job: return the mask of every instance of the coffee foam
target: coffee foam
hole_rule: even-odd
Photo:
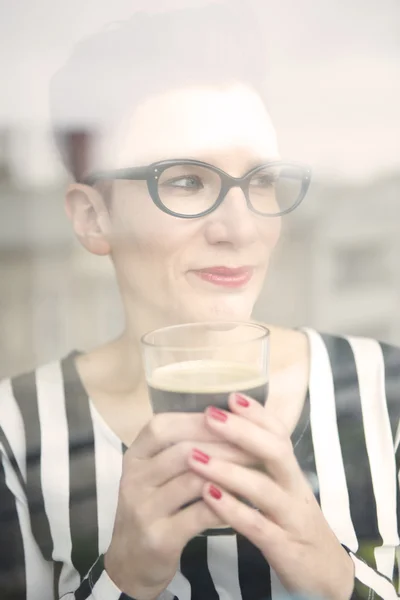
[[[268,380],[267,376],[263,374],[255,367],[243,363],[212,360],[200,360],[175,363],[155,369],[148,381],[149,385],[154,388],[172,392],[193,393],[230,393],[233,389],[236,391],[252,389],[266,384]]]

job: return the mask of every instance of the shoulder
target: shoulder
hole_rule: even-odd
[[[9,444],[10,448],[22,459],[22,455],[33,453],[40,447],[40,439],[44,425],[51,425],[60,409],[64,410],[66,391],[67,387],[73,385],[76,379],[73,368],[73,353],[63,359],[54,361],[30,371],[11,378],[6,378],[0,381],[0,434],[3,439],[2,446]]]
[[[11,402],[15,402],[19,407],[27,416],[36,410],[35,406],[37,403],[38,396],[44,387],[48,386],[55,387],[63,387],[62,360],[57,360],[30,371],[20,374],[10,378],[6,378],[0,381],[0,413],[4,413],[9,407]]]
[[[385,381],[390,380],[398,380],[400,376],[400,347],[388,344],[372,338],[348,335],[335,335],[310,329],[304,329],[309,341],[311,358],[316,360],[326,353],[332,367],[340,375],[344,378],[369,373],[371,377],[385,377]]]
[[[364,416],[374,413],[380,420],[390,421],[391,429],[394,437],[400,417],[400,347],[381,342],[372,338],[341,335],[334,335],[318,332],[314,330],[305,330],[308,336],[310,344],[311,367],[310,380],[317,378],[321,381],[321,373],[325,373],[325,380],[331,379],[338,409],[343,412],[353,410],[355,405],[359,403]]]
[[[309,342],[306,330],[284,328],[266,325],[270,332],[270,367],[272,371],[278,371],[290,368],[294,365],[302,364],[305,365],[309,362]]]

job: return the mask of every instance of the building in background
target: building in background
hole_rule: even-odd
[[[314,184],[303,206],[287,220],[280,256],[268,282],[264,293],[257,307],[257,317],[262,318],[271,315],[271,320],[294,325],[308,325],[324,331],[369,336],[390,342],[400,343],[400,319],[397,312],[400,302],[400,238],[398,234],[398,224],[400,220],[400,173],[389,173],[373,180],[354,185],[348,183],[327,181]]]
[[[121,308],[111,266],[108,260],[89,255],[75,241],[63,210],[63,193],[66,181],[45,130],[0,130],[0,376],[16,373],[75,349],[94,346],[119,332],[123,324]],[[285,220],[283,236],[266,285],[255,311],[256,319],[289,326],[307,325],[325,331],[365,335],[400,344],[400,319],[397,314],[400,303],[400,238],[398,234],[400,211],[400,173],[394,172],[356,185],[340,181],[316,181],[301,208]]]

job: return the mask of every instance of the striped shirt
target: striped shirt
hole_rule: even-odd
[[[116,509],[124,446],[101,417],[85,392],[76,370],[74,353],[64,359],[42,367],[33,372],[0,382],[0,600],[120,600],[129,598],[117,588],[104,570],[102,558],[110,543]],[[398,453],[400,405],[400,349],[368,339],[327,336],[306,329],[310,341],[311,361],[307,400],[292,439],[296,456],[312,487],[327,521],[339,540],[347,549],[355,564],[356,582],[353,598],[398,598],[399,518]],[[159,599],[190,600],[276,600],[285,594],[277,576],[257,549],[247,539],[231,530],[220,530],[192,538],[182,553],[179,570]]]

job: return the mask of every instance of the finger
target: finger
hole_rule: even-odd
[[[152,487],[159,487],[188,470],[187,457],[193,447],[193,442],[184,441],[176,444],[167,448],[151,458],[147,460],[139,459],[133,456],[126,456],[124,459],[126,465],[125,470],[132,470],[132,485],[144,485]],[[218,443],[196,443],[196,447],[202,450],[203,452],[230,462],[247,465],[257,465],[257,460],[252,456],[240,449],[220,440]]]
[[[148,458],[157,454],[162,450],[181,441],[188,440],[193,440],[207,442],[220,441],[213,433],[204,426],[204,418],[202,414],[184,413],[162,413],[154,416],[141,431],[126,453],[137,458]]]
[[[164,456],[164,463],[159,465],[160,469],[157,473],[160,481],[166,478],[165,470],[172,467],[170,462],[173,452],[178,454],[178,458],[181,463],[176,471],[177,475],[173,478],[169,477],[153,495],[151,500],[148,504],[150,510],[154,510],[155,514],[160,515],[172,514],[186,504],[199,499],[204,482],[203,478],[188,470],[188,463],[187,458],[192,449],[192,444],[185,442],[178,446],[175,446],[163,452]],[[204,455],[211,455],[224,461],[224,464],[231,464],[237,462],[237,464],[250,465],[254,464],[254,458],[228,444],[206,444],[199,445]],[[162,455],[159,455],[148,462],[151,462]]]
[[[178,511],[190,503],[201,500],[202,496],[202,489],[204,485],[204,478],[191,471],[186,472],[170,481],[160,488],[157,489],[151,496],[146,504],[146,515],[151,515],[152,520],[173,515]]]
[[[201,478],[210,481],[234,494],[244,498],[275,522],[282,526],[285,522],[289,508],[289,496],[281,487],[266,474],[212,457],[207,459],[206,455],[200,454],[196,448],[188,458],[188,463],[192,470]]]
[[[216,513],[202,500],[188,507],[183,509],[164,521],[164,530],[167,535],[174,536],[179,544],[184,547],[190,539],[204,532],[205,530],[219,527],[225,524]]]
[[[202,500],[202,489],[204,485],[204,480],[198,475],[193,472],[187,471],[186,472],[167,483],[166,485],[156,489],[145,490],[145,495],[141,489],[140,499],[136,493],[132,489],[125,494],[127,504],[131,504],[132,511],[136,522],[144,529],[159,521],[176,514],[180,509],[185,508],[191,504]]]
[[[272,547],[281,543],[283,531],[279,526],[264,516],[260,511],[248,506],[233,496],[223,488],[217,486],[208,481],[203,488],[203,497],[204,501],[215,514],[220,518],[221,522],[229,524],[234,530],[241,534],[257,547],[258,547],[266,557],[268,553],[268,547]]]
[[[266,429],[272,433],[284,437],[290,437],[290,432],[284,423],[276,415],[271,413],[268,409],[268,403],[265,407],[247,395],[240,393],[234,393],[229,396],[228,402],[230,410],[234,413]]]
[[[208,427],[226,441],[241,448],[248,453],[252,454],[263,462],[268,473],[282,485],[286,487],[299,484],[303,479],[301,471],[294,454],[290,437],[277,435],[268,430],[265,426],[255,423],[236,414],[229,413],[209,406],[205,412],[205,419]]]

